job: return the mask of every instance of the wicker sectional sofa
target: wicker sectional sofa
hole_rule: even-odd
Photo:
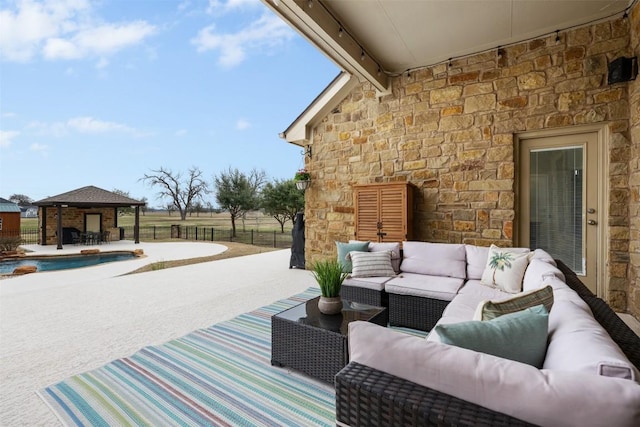
[[[424,339],[387,328],[355,322],[349,332],[350,362],[336,377],[336,417],[339,425],[362,426],[405,425],[623,425],[640,425],[640,340],[601,299],[596,298],[563,263],[538,250],[529,254],[523,285],[523,291],[552,286],[554,302],[549,315],[549,332],[544,364],[539,368],[499,357],[441,343],[437,333],[433,331]],[[478,302],[486,299],[499,300],[514,296],[482,285],[480,279],[486,267],[488,249],[464,245],[431,244],[422,242],[405,242],[400,275],[386,280],[375,278],[365,286],[358,286],[367,279],[346,282],[352,299],[359,296],[360,288],[378,292],[379,301],[388,301],[390,324],[429,331],[436,325],[448,325],[472,320]],[[461,259],[461,245],[464,251],[465,276],[453,295],[447,295],[456,286],[451,280],[444,290],[437,288],[437,274],[460,275],[460,269],[451,268]],[[420,288],[419,274],[427,276],[425,288]]]

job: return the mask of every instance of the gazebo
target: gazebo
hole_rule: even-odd
[[[135,244],[139,243],[139,209],[146,203],[93,186],[87,186],[37,201],[33,204],[38,206],[39,216],[40,244],[44,245],[57,243],[57,249],[63,249],[64,230],[73,228],[86,232],[102,232],[109,229],[118,227],[118,208],[131,207],[135,209],[134,238]]]

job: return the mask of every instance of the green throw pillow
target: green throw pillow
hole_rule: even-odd
[[[439,336],[442,343],[456,346],[524,363],[541,368],[546,354],[548,329],[548,313],[542,304],[519,312],[504,315],[489,321],[473,321],[450,324],[436,325],[435,329]]]
[[[368,252],[369,242],[365,242],[349,243],[336,242],[337,250],[337,260],[342,266],[344,272],[351,273],[352,271],[352,265],[351,260],[346,257],[351,251]]]
[[[532,307],[543,304],[547,311],[550,312],[554,302],[553,293],[553,288],[549,285],[542,288],[518,294],[510,298],[504,300],[494,301],[485,300],[480,303],[477,308],[474,316],[474,320],[491,320],[506,314],[517,312]]]

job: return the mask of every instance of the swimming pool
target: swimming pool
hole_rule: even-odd
[[[37,267],[37,272],[58,270],[71,269],[92,266],[104,263],[128,260],[135,258],[133,252],[110,252],[105,253],[78,255],[36,256],[32,257],[14,258],[0,261],[0,274],[11,274],[17,266],[31,265]]]

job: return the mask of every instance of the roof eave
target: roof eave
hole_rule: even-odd
[[[311,103],[280,136],[288,142],[300,146],[304,146],[310,143],[313,139],[312,130],[317,125],[356,87],[359,82],[358,78],[346,72],[341,72]]]
[[[262,2],[341,68],[370,82],[380,93],[388,90],[389,80],[378,61],[367,52],[365,47],[345,31],[339,32],[341,26],[319,0],[315,1],[316,7],[309,7],[309,0],[262,0]]]

